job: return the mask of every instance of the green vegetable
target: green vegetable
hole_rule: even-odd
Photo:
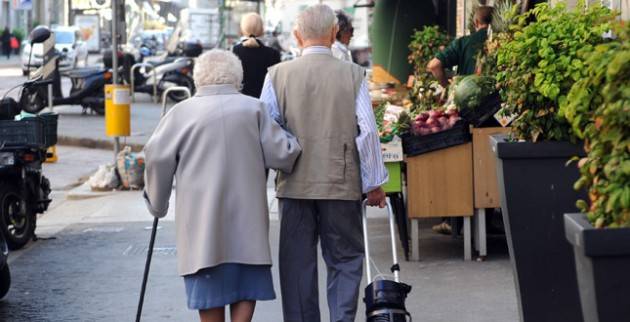
[[[460,109],[472,109],[477,108],[485,97],[491,94],[495,91],[495,82],[493,78],[489,77],[473,75],[468,75],[459,81],[455,88],[454,99],[456,106]]]
[[[411,111],[415,113],[421,111],[430,110],[439,103],[439,95],[435,92],[440,87],[436,80],[431,73],[427,72],[426,67],[430,60],[436,56],[450,41],[449,36],[444,32],[440,30],[438,26],[426,26],[421,30],[415,32],[409,45],[410,53],[408,60],[413,67],[414,82],[409,94],[409,98],[412,103]]]

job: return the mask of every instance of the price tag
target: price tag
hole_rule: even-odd
[[[384,162],[398,162],[403,161],[403,153],[402,140],[396,135],[391,142],[385,143],[381,143],[382,156]]]

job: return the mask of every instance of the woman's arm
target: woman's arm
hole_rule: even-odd
[[[166,216],[168,210],[173,181],[178,162],[179,136],[178,127],[171,112],[164,116],[155,131],[145,146],[144,150],[146,163],[145,174],[145,187],[143,195],[148,209],[152,215],[160,218]]]
[[[288,173],[292,172],[294,164],[301,152],[301,148],[295,136],[284,129],[272,118],[266,110],[264,104],[261,104],[261,109],[259,113],[259,118],[260,140],[263,151],[266,168],[276,169]]]

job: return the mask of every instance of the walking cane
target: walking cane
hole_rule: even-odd
[[[141,317],[144,298],[148,277],[152,256],[156,234],[158,223],[158,217],[155,217],[153,223],[152,230],[150,238],[149,247],[147,253],[147,257],[144,272],[139,301],[137,313],[135,322],[140,322]]]
[[[158,224],[159,219],[155,216],[153,223],[151,235],[150,237],[149,248],[147,252],[147,256],[141,289],[136,318],[135,322],[140,322],[141,318],[142,310],[146,288],[150,267],[154,245]],[[161,117],[165,115],[167,110],[166,107],[166,98],[168,93],[172,91],[181,91],[186,93],[189,98],[191,94],[188,88],[179,86],[175,86],[167,89],[163,94],[162,112]]]

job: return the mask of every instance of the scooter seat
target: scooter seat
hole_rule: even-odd
[[[175,61],[175,57],[168,57],[163,60],[159,61],[147,61],[145,62],[155,67],[170,63],[174,62]]]
[[[106,72],[106,69],[98,68],[94,68],[89,67],[85,68],[80,68],[71,70],[66,73],[67,76],[71,78],[85,78],[85,77]]]

